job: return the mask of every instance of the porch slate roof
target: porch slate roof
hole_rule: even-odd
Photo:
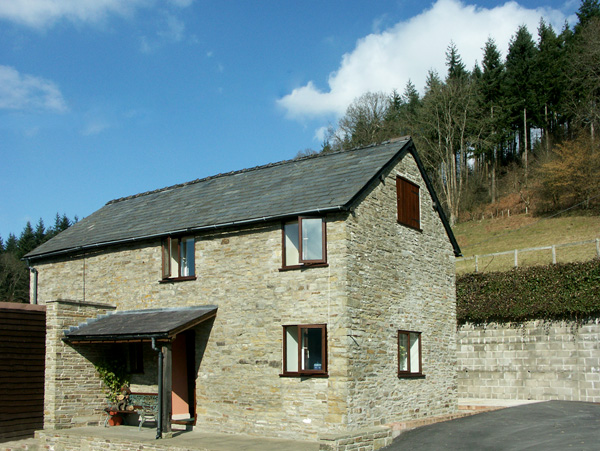
[[[103,315],[65,331],[64,341],[74,342],[83,341],[111,341],[145,339],[155,338],[160,339],[167,339],[172,338],[177,334],[191,328],[216,315],[217,305],[193,306],[192,307],[118,311]]]

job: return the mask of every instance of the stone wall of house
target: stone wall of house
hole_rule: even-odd
[[[492,323],[478,326],[467,324],[460,327],[458,333],[458,382],[459,396],[468,398],[558,400],[600,402],[600,320],[596,319],[578,323],[573,321],[532,321],[522,324],[500,324]]]
[[[96,373],[94,362],[98,362],[101,357],[98,346],[89,345],[74,347],[62,341],[63,331],[88,319],[115,309],[110,305],[76,301],[58,300],[46,303],[46,352],[45,377],[44,429],[62,429],[77,426],[97,425],[102,415],[102,409],[106,406],[105,393],[101,382]]]
[[[412,156],[409,154],[365,197],[347,223],[348,241],[348,311],[346,339],[349,357],[348,370],[349,381],[348,423],[354,427],[363,427],[453,413],[457,408],[456,371],[456,344],[454,254],[438,214],[434,209],[429,193]],[[421,232],[397,223],[396,178],[397,173],[420,186]],[[398,330],[421,331],[422,349],[422,370],[425,376],[418,378],[398,378]]]
[[[66,259],[50,261],[37,265],[39,272],[38,296],[41,302],[67,297],[91,303],[109,303],[122,310],[214,304],[219,305],[216,319],[196,327],[196,362],[198,369],[196,384],[198,422],[204,431],[239,432],[265,435],[315,438],[321,433],[344,429],[347,396],[345,382],[345,335],[338,332],[337,319],[345,302],[345,228],[342,215],[327,218],[328,266],[282,271],[282,232],[280,222],[210,234],[199,234],[196,238],[196,280],[159,284],[161,273],[161,249],[159,240]],[[283,324],[328,324],[328,344],[329,378],[280,377],[282,366]],[[67,391],[59,371],[53,373],[56,396]],[[55,334],[50,339],[55,346],[60,337]],[[50,354],[49,360],[52,366],[57,357]]]

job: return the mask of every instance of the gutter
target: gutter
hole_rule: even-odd
[[[161,348],[156,346],[156,338],[152,336],[152,349],[158,353],[158,409],[157,428],[156,439],[162,438],[162,430],[163,408],[163,378],[164,366],[163,359],[164,357]]]
[[[35,267],[28,266],[28,270],[33,274],[33,292],[32,294],[33,296],[31,300],[31,304],[36,305],[38,304],[38,271]]]

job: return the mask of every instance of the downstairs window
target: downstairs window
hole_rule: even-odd
[[[398,330],[398,375],[400,376],[407,377],[422,376],[421,341],[421,332],[407,331]]]
[[[326,325],[288,325],[283,327],[283,376],[296,376],[327,375],[327,350]]]

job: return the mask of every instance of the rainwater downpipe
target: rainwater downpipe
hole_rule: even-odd
[[[156,439],[162,438],[162,422],[163,414],[162,416],[163,406],[163,395],[162,391],[163,381],[163,356],[162,349],[156,345],[156,337],[152,337],[152,349],[158,353],[158,409],[157,428]]]
[[[28,266],[29,271],[33,274],[33,286],[32,293],[31,304],[38,304],[38,298],[37,300],[38,290],[38,271],[36,268]]]

